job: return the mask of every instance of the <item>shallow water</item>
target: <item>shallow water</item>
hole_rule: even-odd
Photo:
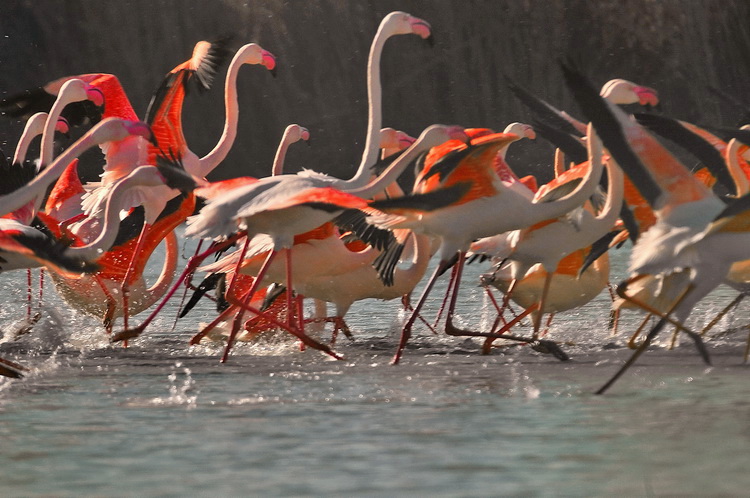
[[[581,309],[556,317],[551,336],[562,341],[573,360],[563,363],[519,345],[482,357],[476,342],[431,335],[426,329],[418,329],[400,367],[388,365],[396,344],[400,316],[397,303],[360,302],[348,316],[356,341],[340,340],[336,347],[347,359],[337,361],[283,339],[240,345],[227,364],[219,364],[220,345],[188,347],[186,341],[211,314],[209,304],[202,305],[170,332],[175,308],[168,309],[150,328],[147,335],[126,349],[108,344],[95,320],[78,314],[57,299],[48,286],[44,317],[30,336],[0,345],[2,355],[32,368],[24,380],[0,380],[0,479],[4,495],[139,495],[162,496],[215,494],[381,496],[407,493],[440,496],[537,495],[747,495],[750,479],[745,467],[750,441],[749,371],[741,359],[746,330],[709,341],[714,367],[706,368],[687,341],[673,351],[654,347],[604,396],[591,395],[630,353],[622,345],[626,332],[612,338],[607,328],[609,298],[605,295]],[[0,296],[8,303],[0,313],[0,327],[7,333],[23,315],[25,274],[0,275]],[[483,326],[491,319],[483,295],[469,281],[484,268],[469,269],[459,316],[464,325]],[[723,289],[702,302],[691,323],[697,329],[734,296]],[[747,307],[741,306],[717,327],[721,332],[743,325]],[[622,331],[632,331],[639,316],[631,311],[623,318]],[[616,256],[614,274],[622,276],[625,253]]]

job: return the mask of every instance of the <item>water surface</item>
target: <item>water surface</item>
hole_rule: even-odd
[[[676,350],[654,347],[605,397],[592,394],[630,353],[622,344],[640,317],[631,311],[623,318],[623,333],[613,338],[607,328],[609,299],[605,294],[581,309],[557,316],[550,337],[563,341],[572,361],[564,363],[520,345],[482,356],[477,342],[417,331],[400,366],[390,366],[401,318],[398,303],[359,302],[348,316],[356,341],[340,340],[336,347],[347,359],[338,362],[313,350],[300,352],[296,344],[283,337],[238,347],[227,364],[218,363],[221,345],[187,346],[187,339],[212,317],[210,303],[202,304],[171,332],[174,308],[169,309],[149,328],[148,335],[125,348],[109,345],[95,319],[79,315],[54,296],[50,286],[44,317],[30,336],[0,345],[1,353],[32,368],[23,380],[0,380],[0,478],[5,496],[149,495],[154,496],[252,494],[260,495],[383,496],[410,494],[442,496],[532,495],[537,496],[581,495],[746,495],[750,484],[745,464],[750,443],[750,403],[747,368],[741,358],[746,330],[710,340],[714,367],[705,367],[685,340]],[[0,328],[9,333],[23,314],[25,274],[0,275],[0,296],[8,303],[0,313]],[[492,319],[489,306],[471,278],[485,268],[475,267],[468,274],[458,318],[464,326],[483,327]],[[722,289],[701,303],[690,323],[697,329],[734,296]],[[746,324],[743,306],[721,322],[716,331],[727,331]],[[622,276],[625,255],[618,255],[614,272]]]

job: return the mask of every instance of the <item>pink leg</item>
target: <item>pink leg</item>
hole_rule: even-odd
[[[271,250],[268,255],[257,275],[250,289],[242,301],[242,305],[235,316],[232,323],[232,328],[224,352],[220,361],[224,363],[227,361],[229,353],[238,332],[242,324],[242,319],[246,308],[253,296],[260,286],[261,282],[264,277],[267,270],[276,255],[276,251]],[[249,240],[248,238],[243,248],[234,273],[238,276],[241,263],[243,262]],[[239,279],[233,279],[230,289],[232,288]]]
[[[123,305],[123,320],[125,329],[128,329],[129,313],[130,280],[133,276],[135,269],[135,261],[139,256],[145,243],[147,233],[149,230],[151,225],[145,222],[144,224],[138,238],[135,249],[122,282],[121,288]]]
[[[27,287],[28,291],[27,292],[27,321],[31,321],[32,301],[32,272],[30,268],[27,271]]]
[[[45,280],[45,270],[44,268],[40,268],[39,282],[39,286],[38,307],[41,309],[43,301],[44,282]]]
[[[193,274],[192,273],[186,277],[185,282],[185,289],[181,298],[180,304],[172,327],[172,331],[176,330],[176,325],[179,318],[180,312],[184,305],[187,293],[190,287],[190,283],[192,279]],[[195,257],[199,252],[203,243],[202,238],[198,243],[194,252],[193,257]]]
[[[210,255],[227,248],[246,235],[246,231],[241,231],[221,243],[215,245],[202,253],[190,258],[183,272],[172,287],[152,313],[138,327],[131,329],[126,329],[116,334],[112,338],[113,342],[120,341],[139,336],[151,322],[171,298],[179,287],[190,273],[194,272],[203,260]]]
[[[195,345],[199,344],[202,339],[221,322],[227,320],[231,315],[237,311],[237,306],[230,306],[222,312],[209,324],[205,327],[197,334],[193,336],[189,342],[190,345]]]
[[[429,294],[436,281],[446,268],[447,262],[441,261],[430,278],[423,291],[417,304],[409,318],[403,327],[399,344],[396,352],[392,361],[394,365],[398,364],[403,353],[403,350],[411,335],[411,329]]]
[[[457,268],[457,264],[452,268],[450,280],[446,288],[445,294],[437,315],[435,320],[430,328],[435,334],[435,330],[441,318],[450,297],[453,284],[455,283],[455,276]]]
[[[459,253],[458,269],[456,272],[456,281],[453,286],[453,293],[447,315],[446,320],[446,334],[456,336],[483,337],[490,339],[502,338],[525,343],[530,343],[535,350],[551,354],[563,361],[570,359],[556,344],[551,341],[539,340],[535,337],[531,338],[502,334],[515,320],[511,322],[500,330],[500,333],[492,333],[476,332],[457,328],[453,324],[453,317],[462,275],[463,263],[463,254]],[[529,312],[539,307],[535,305],[526,310]],[[482,348],[485,352],[490,346],[488,345]]]

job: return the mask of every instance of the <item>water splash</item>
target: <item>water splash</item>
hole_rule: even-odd
[[[169,406],[184,405],[189,409],[194,409],[197,405],[197,394],[194,390],[195,382],[193,378],[191,369],[186,367],[182,368],[182,362],[176,362],[172,368],[168,378],[170,384],[168,397],[158,397],[151,400],[151,404]],[[181,384],[179,383],[180,375],[178,371],[181,367],[184,377]],[[195,394],[190,393],[195,392]]]

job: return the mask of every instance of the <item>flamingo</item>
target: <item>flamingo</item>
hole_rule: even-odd
[[[608,151],[626,171],[656,213],[657,223],[640,236],[631,253],[630,277],[617,286],[618,295],[661,317],[632,356],[605,385],[595,392],[602,395],[635,362],[667,322],[677,325],[693,339],[706,362],[711,362],[700,337],[684,327],[683,323],[696,303],[724,279],[731,265],[742,252],[727,244],[726,233],[735,230],[735,236],[742,237],[743,198],[728,207],[662,146],[641,126],[618,109],[600,98],[586,78],[573,68],[563,65],[563,72],[569,88],[585,113],[591,120]],[[627,293],[630,286],[653,275],[663,278],[663,294],[673,296],[665,314]],[[715,244],[723,239],[724,249],[715,248]],[[707,257],[706,250],[716,250],[715,256]]]
[[[63,152],[43,171],[32,179],[28,184],[11,192],[0,196],[0,215],[14,211],[45,190],[54,181],[59,177],[70,162],[88,148],[108,142],[120,141],[127,137],[135,135],[148,139],[152,139],[151,129],[144,123],[112,118],[108,118],[98,123]]]
[[[177,201],[178,209],[183,215],[180,220],[173,215],[171,224],[163,223],[159,230],[153,230],[154,224],[178,192],[167,188],[163,185],[154,187],[138,187],[139,195],[132,194],[133,203],[143,205],[146,216],[140,236],[135,244],[120,240],[116,251],[110,252],[105,258],[104,270],[91,278],[101,287],[111,304],[112,300],[104,286],[109,286],[108,281],[114,279],[119,283],[116,290],[123,295],[122,317],[127,321],[132,282],[142,283],[141,273],[146,261],[160,241],[192,211],[195,202],[192,196]],[[71,206],[80,198],[84,217],[79,216],[69,227],[72,233],[85,239],[95,237],[98,232],[105,201],[112,186],[140,164],[152,164],[159,149],[155,146],[148,147],[140,138],[133,137],[114,146],[109,146],[103,149],[107,161],[101,182],[84,185],[85,193],[80,195],[78,181],[73,174],[67,176],[74,181],[67,190],[63,190],[53,199],[61,210],[64,205]],[[166,81],[172,84],[172,93],[163,90],[170,87],[166,82],[158,92],[158,106],[152,102],[150,119],[154,125],[154,132],[159,134],[160,144],[165,150],[180,151],[180,147],[172,147],[176,143],[184,143],[179,120],[185,86],[193,80],[197,80],[201,89],[208,89],[225,50],[223,43],[198,42],[192,58],[175,68]],[[107,102],[107,115],[130,118],[134,117],[135,113],[118,80],[112,75],[86,75],[89,80],[103,88]],[[169,249],[175,244],[175,240],[167,242],[168,258],[176,256]],[[58,278],[55,283],[58,287],[67,285],[64,278]],[[73,288],[80,287],[81,282],[69,282]],[[176,117],[177,123],[169,123],[169,117]],[[146,232],[150,233],[152,240],[146,241]],[[165,270],[171,264],[165,260]],[[169,212],[174,212],[175,208],[170,205]],[[125,267],[124,273],[118,270]]]
[[[341,240],[328,234],[315,240],[316,244],[297,244],[297,251],[291,251],[296,235],[310,232],[313,227],[320,227],[348,208],[361,209],[366,207],[367,203],[358,197],[327,187],[325,183],[316,184],[304,181],[301,188],[289,181],[293,189],[300,192],[290,197],[283,189],[290,186],[281,184],[281,188],[271,188],[267,191],[261,191],[261,203],[257,207],[257,194],[251,193],[250,202],[235,216],[245,230],[269,234],[272,250],[268,251],[268,246],[262,246],[263,250],[255,250],[256,254],[268,254],[260,266],[252,266],[251,261],[259,263],[258,259],[243,261],[246,249],[232,255],[230,264],[236,264],[241,271],[256,275],[256,287],[273,267],[271,263],[276,252],[286,249],[286,271],[287,289],[296,289],[292,284],[293,268],[299,268],[298,272],[304,272],[294,280],[305,283],[313,276],[345,272],[348,268],[361,266],[372,259],[368,254],[361,255],[361,262],[348,256],[345,260],[349,266],[343,268],[341,259],[330,257],[338,251],[350,255]],[[422,151],[454,137],[464,135],[460,128],[435,125],[425,130],[416,142],[401,156],[375,181],[368,186],[350,192],[367,192],[366,197],[394,181],[396,175]],[[203,237],[222,232],[209,232],[213,228],[199,217],[205,216],[203,211],[191,220],[186,234],[194,233],[194,223],[200,222]],[[316,260],[322,264],[312,265],[293,264],[295,257],[302,261]],[[305,254],[308,250],[320,254],[325,254],[326,258],[314,258]],[[236,325],[227,342],[230,347],[236,333]],[[226,269],[228,261],[222,261],[217,264]],[[269,275],[269,279],[278,281],[279,277]],[[250,188],[262,183],[265,179],[249,186]],[[210,265],[205,269],[211,271],[216,269]],[[271,192],[267,198],[262,197],[265,192]],[[263,206],[279,206],[276,210]],[[231,192],[226,200],[231,203]],[[241,195],[247,188],[239,190]],[[254,288],[247,295],[252,296]]]
[[[14,211],[30,202],[35,202],[46,190],[49,184],[59,176],[69,162],[85,150],[93,146],[110,141],[121,140],[132,135],[137,135],[149,139],[153,138],[151,132],[146,123],[132,122],[115,118],[107,118],[96,125],[60,155],[45,170],[30,181],[26,186],[17,189],[4,195],[0,195],[0,214]],[[52,218],[49,228],[57,224]],[[78,84],[73,80],[65,84]],[[66,275],[63,271],[58,275]]]
[[[354,258],[361,261],[348,271],[333,275],[323,274],[299,281],[297,288],[300,293],[308,297],[330,302],[335,305],[335,316],[324,320],[334,322],[334,338],[340,329],[348,338],[351,334],[344,318],[354,302],[366,299],[390,300],[407,296],[421,280],[425,273],[433,252],[431,239],[427,236],[415,234],[409,231],[402,231],[400,245],[406,246],[405,256],[412,255],[407,267],[397,266],[394,270],[389,285],[385,285],[377,269],[370,263],[382,253],[371,248],[353,254],[348,259]],[[394,261],[398,263],[398,256]],[[369,252],[369,257],[364,257]]]
[[[373,40],[368,61],[368,122],[365,150],[357,172],[350,180],[344,180],[307,170],[295,175],[283,175],[267,178],[241,188],[223,198],[221,202],[209,202],[189,224],[188,232],[203,237],[224,236],[233,231],[237,220],[244,225],[252,220],[252,226],[245,226],[251,233],[281,230],[279,216],[292,218],[281,234],[275,236],[274,247],[285,248],[292,244],[294,235],[308,231],[336,217],[330,212],[310,207],[310,202],[319,198],[305,197],[305,189],[323,189],[332,194],[334,188],[365,197],[376,193],[400,174],[407,162],[399,162],[401,170],[390,167],[381,180],[367,186],[371,166],[376,163],[378,150],[377,142],[382,120],[381,106],[382,92],[380,81],[380,60],[384,45],[388,38],[400,34],[415,34],[425,39],[430,38],[430,27],[427,22],[403,12],[392,12],[384,18]],[[116,335],[113,339],[139,335],[156,314],[152,313],[139,327]],[[200,263],[200,255],[192,260],[179,282]],[[275,204],[286,201],[284,209],[265,210]],[[442,139],[445,135],[444,129],[430,136],[434,140],[439,134]],[[231,335],[223,361],[225,360],[233,338]],[[226,246],[241,236],[237,236],[225,241]],[[276,251],[271,251],[269,258],[273,258]],[[170,291],[162,304],[172,295]],[[339,213],[340,209],[336,208],[334,212]]]
[[[515,281],[523,278],[531,267],[537,263],[541,263],[547,273],[538,305],[540,310],[544,309],[549,288],[556,268],[561,260],[573,252],[591,245],[612,229],[619,215],[623,199],[623,173],[613,161],[609,159],[606,166],[609,179],[607,201],[598,214],[594,214],[584,207],[560,219],[546,220],[530,227],[514,231],[510,236],[511,253],[506,256],[511,260],[511,272]],[[582,164],[587,167],[594,167],[593,163],[602,160],[601,144],[594,132],[588,136],[589,156],[589,164]],[[534,326],[534,338],[538,335],[543,311],[535,313]],[[556,179],[563,184],[571,174],[580,175],[577,170],[569,170]],[[542,199],[546,193],[545,188],[536,193],[538,199]],[[505,298],[511,295],[515,286],[511,284]]]
[[[468,189],[460,199],[447,207],[426,212],[416,209],[403,209],[403,199],[372,202],[372,207],[386,212],[385,216],[371,216],[371,223],[384,228],[408,228],[440,239],[439,264],[428,282],[414,311],[403,327],[401,339],[392,363],[397,364],[411,333],[411,327],[437,278],[452,265],[457,254],[458,261],[451,280],[454,284],[446,322],[446,333],[453,335],[461,334],[483,336],[488,334],[460,330],[453,326],[452,319],[458,292],[464,254],[473,240],[507,231],[526,227],[543,220],[558,217],[580,206],[591,194],[599,180],[602,170],[601,164],[594,165],[583,180],[572,190],[551,201],[533,201],[505,186],[493,168],[498,150],[519,138],[514,134],[495,134],[473,139],[471,145],[457,149],[433,164],[427,157],[425,168],[416,179],[414,193],[438,193],[444,188],[461,184],[468,184]]]
[[[282,174],[287,151],[290,145],[299,141],[303,140],[309,143],[310,133],[308,129],[296,123],[286,126],[276,152],[272,166],[271,175],[274,176]],[[224,194],[240,186],[257,182],[258,178],[248,177],[240,177],[228,180],[213,182],[207,186],[195,190],[199,198],[212,199]],[[184,306],[180,305],[180,311],[178,318],[184,316],[208,290],[214,288],[218,283],[216,274],[212,273],[199,285],[190,301]],[[234,272],[235,261],[229,261],[224,270],[232,274],[232,279],[240,279],[244,282],[251,284],[252,277]],[[186,280],[186,286],[182,301],[184,302],[185,294],[190,286],[189,276]],[[200,252],[200,243],[196,248],[195,256]],[[207,331],[198,338],[194,338],[192,342],[197,342]],[[226,275],[222,270],[221,274]]]
[[[186,89],[193,75],[197,73],[199,82],[205,80],[205,73],[212,74],[206,66],[210,65],[213,70],[217,64],[217,51],[223,51],[223,44],[210,44],[204,41],[196,45],[193,56],[189,61],[174,68],[167,76],[149,105],[146,121],[151,124],[161,148],[170,147],[174,153],[182,158],[186,171],[199,178],[205,177],[225,159],[235,141],[239,117],[239,107],[237,87],[237,80],[240,68],[244,65],[261,65],[274,74],[276,66],[276,57],[256,43],[250,43],[243,46],[236,52],[229,66],[225,80],[224,98],[225,104],[225,121],[222,133],[217,143],[211,151],[201,158],[190,150],[182,133],[182,103]],[[152,158],[159,152],[159,147],[152,147],[149,153]]]
[[[526,310],[534,310],[532,314],[550,313],[546,328],[550,324],[553,316],[557,313],[577,308],[590,302],[607,286],[609,277],[609,258],[607,252],[583,270],[583,266],[588,248],[581,248],[562,258],[553,272],[547,271],[541,263],[534,264],[520,280],[514,280],[510,262],[497,265],[491,273],[484,274],[479,278],[482,285],[492,285],[507,294],[511,285],[515,285],[511,299]],[[540,302],[545,286],[549,287],[543,309]],[[483,351],[488,352],[492,339],[488,339],[483,346]]]
[[[26,158],[29,147],[34,138],[43,134],[49,114],[45,112],[40,112],[31,116],[27,121],[22,134],[18,142],[11,165],[5,163],[3,169],[10,169],[2,175],[6,180],[6,187],[12,188],[7,190],[1,193],[6,193],[29,182],[38,169],[30,163],[26,163]],[[31,201],[21,208],[3,216],[5,218],[12,218],[26,225],[30,225],[37,210],[38,198]],[[32,290],[31,286],[32,278],[31,268],[27,269],[28,297],[27,320],[32,323]],[[69,126],[66,118],[60,117],[56,121],[55,132],[67,135],[69,131]],[[40,282],[39,301],[41,306],[44,272],[43,268],[40,272]],[[16,184],[10,178],[20,179],[20,183]],[[40,148],[44,149],[46,144],[42,143]]]
[[[338,284],[339,280],[348,281],[347,275],[359,275],[353,278],[361,288],[372,287],[379,288],[384,286],[377,273],[370,265],[380,252],[361,242],[345,243],[332,224],[327,223],[312,231],[295,236],[292,259],[294,271],[293,278],[298,295],[326,300],[330,294],[321,294],[320,287],[328,288],[332,287],[341,288]],[[234,253],[201,270],[226,272],[234,278],[248,278],[257,272],[266,253],[261,253],[245,261],[240,267],[240,274],[234,274],[239,254]],[[390,156],[414,143],[415,139],[403,132],[390,128],[383,128],[380,132],[380,145],[383,158]],[[277,175],[282,173],[284,155],[290,139],[298,140],[310,136],[305,129],[291,124],[286,130],[275,159],[271,175]],[[351,304],[359,298],[353,298],[348,305],[340,304],[336,318],[329,319],[335,323],[334,339],[339,329],[350,336],[343,317]],[[283,268],[272,264],[266,272],[266,281],[284,281]],[[265,321],[260,317],[246,323],[245,328],[257,333]],[[196,343],[224,318],[220,316],[210,325],[192,339],[191,343]],[[395,183],[385,189],[389,195],[404,195]],[[416,266],[425,266],[429,257],[428,250],[422,249],[420,255],[425,264]],[[404,277],[398,276],[399,289],[409,287],[404,285]],[[420,276],[411,276],[412,288],[419,281]],[[312,321],[329,321],[324,314]],[[225,311],[224,316],[230,315],[237,306]],[[325,302],[321,306],[316,302],[316,308],[324,310]],[[400,296],[412,289],[396,294]],[[214,280],[213,273],[207,279]]]
[[[558,109],[527,91],[521,86],[509,81],[508,87],[520,101],[528,107],[544,121],[556,127],[563,132],[579,137],[585,135],[587,131],[587,126],[564,111]],[[624,79],[617,78],[610,80],[603,85],[599,94],[603,98],[614,104],[620,105],[639,104],[645,107],[658,107],[659,103],[658,92],[652,88],[640,85]]]
[[[22,165],[27,158],[28,150],[34,138],[43,134],[49,113],[44,112],[40,112],[31,116],[27,121],[21,136],[18,141],[12,162],[15,165]],[[57,120],[54,132],[65,135],[69,134],[70,128],[68,120],[60,116]]]
[[[93,99],[83,99],[75,101],[63,111],[63,117],[69,122],[70,126],[78,126],[90,122],[97,122],[103,118],[106,111],[102,108],[102,101],[104,97],[104,88],[97,84],[96,80],[99,75],[80,75],[76,76],[67,76],[50,82],[41,87],[27,90],[0,101],[0,111],[9,117],[27,119],[39,112],[45,112],[49,113],[55,102],[59,97],[61,90],[68,81],[75,79],[83,80],[91,89],[95,89],[100,93],[98,97],[92,95]],[[135,119],[135,114],[130,118]]]

